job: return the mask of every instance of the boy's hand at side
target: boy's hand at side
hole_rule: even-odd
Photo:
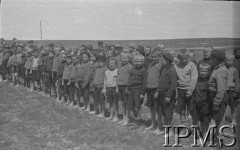
[[[140,96],[140,99],[144,99],[144,95],[142,93]]]
[[[157,91],[154,95],[154,98],[157,99],[158,97],[158,93]]]
[[[69,87],[70,83],[70,82],[68,82],[67,84]]]
[[[169,103],[170,102],[170,98],[166,97],[165,100],[166,103]]]
[[[236,99],[238,98],[239,93],[238,92],[234,92],[233,94],[233,98]]]
[[[78,88],[79,88],[78,83],[75,83],[75,87]]]

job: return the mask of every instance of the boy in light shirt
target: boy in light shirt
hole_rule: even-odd
[[[109,62],[109,68],[105,73],[104,80],[104,84],[102,92],[107,96],[107,101],[110,105],[110,116],[106,119],[108,120],[112,120],[113,122],[117,122],[118,120],[118,107],[119,109],[118,103],[116,90],[117,86],[116,85],[117,79],[117,75],[118,69],[116,69],[117,63],[118,62],[114,59],[110,59]]]

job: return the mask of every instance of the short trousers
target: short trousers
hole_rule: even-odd
[[[35,81],[39,82],[40,81],[40,77],[39,72],[38,70],[33,70],[32,73],[32,81],[35,82]]]
[[[123,106],[126,106],[127,104],[128,99],[128,95],[126,91],[127,87],[127,85],[118,85],[118,92],[117,96],[118,94],[118,99],[123,102]]]
[[[199,105],[197,103],[195,107],[196,118],[198,121],[203,122],[210,122],[210,107],[208,103],[204,103]]]
[[[147,97],[147,101],[145,105],[150,108],[157,108],[158,106],[158,99],[155,99],[154,96],[157,91],[157,88],[148,88],[146,89]]]
[[[112,103],[116,102],[117,98],[116,97],[117,93],[116,92],[116,87],[106,87],[106,90],[107,102],[112,104]]]
[[[57,71],[53,71],[52,74],[52,83],[51,81],[52,86],[55,86],[55,84],[57,80]]]
[[[189,98],[186,97],[187,90],[185,89],[177,89],[177,93],[178,93],[176,101],[177,103],[175,107],[175,109],[176,113],[180,114],[184,112],[186,109],[186,105],[190,111],[191,110],[194,108],[193,103],[193,101],[191,97]]]
[[[230,90],[227,91],[228,95],[228,106],[229,104],[230,108],[233,108],[237,106],[238,105],[236,99],[234,99],[233,95],[234,91]]]
[[[127,106],[131,109],[140,109],[143,102],[143,99],[140,99],[141,92],[141,88],[130,88],[129,91],[130,92]]]

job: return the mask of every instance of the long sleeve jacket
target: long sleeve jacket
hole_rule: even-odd
[[[221,64],[215,67],[215,69],[213,71],[209,80],[209,91],[215,93],[216,95],[214,99],[214,101],[220,105],[224,99],[225,94],[227,90],[227,82],[228,78],[227,69],[224,64],[224,63]]]
[[[182,89],[186,89],[188,95],[192,95],[193,92],[196,86],[197,81],[198,77],[198,71],[196,65],[192,62],[188,61],[190,62],[185,66],[180,66],[180,64],[175,64],[175,67],[178,79],[178,87],[176,88]]]
[[[177,86],[177,75],[175,69],[172,65],[168,65],[170,66],[162,66],[160,76],[159,83],[158,92],[166,92],[166,97],[171,98],[172,98],[172,97],[175,93]]]

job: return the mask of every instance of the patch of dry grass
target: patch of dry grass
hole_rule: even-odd
[[[21,88],[17,89],[10,87],[5,83],[0,83],[0,150],[88,150],[92,149],[99,150],[135,150],[148,150],[165,149],[169,150],[173,149],[186,150],[190,150],[195,149],[190,147],[192,143],[192,138],[182,140],[183,148],[166,148],[162,147],[164,141],[164,137],[158,137],[150,133],[146,133],[142,132],[146,125],[142,125],[136,129],[130,129],[126,127],[123,127],[105,120],[98,119],[93,116],[88,115],[86,112],[77,110],[58,104],[52,99],[47,99],[33,93],[28,93],[25,89]],[[197,149],[210,149],[208,148],[194,148]]]

